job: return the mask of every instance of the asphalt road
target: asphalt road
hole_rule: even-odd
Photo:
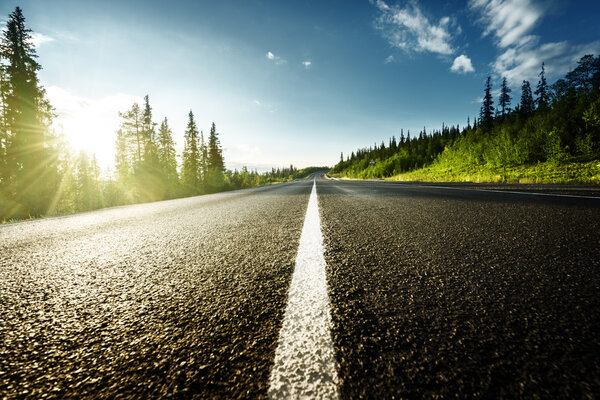
[[[325,180],[319,177],[316,184],[324,249],[339,393],[341,398],[485,397],[490,398],[594,398],[600,390],[600,199],[527,194],[474,190],[464,186],[435,186]],[[0,226],[0,398],[262,398],[267,393],[312,183],[310,179],[283,185],[84,213],[70,216]],[[582,194],[566,188],[560,194]]]

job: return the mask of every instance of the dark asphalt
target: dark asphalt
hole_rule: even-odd
[[[0,398],[212,398],[251,398],[266,394],[271,367],[312,182],[295,184],[112,209],[60,218],[13,224],[0,229]]]
[[[387,183],[330,181],[318,178],[317,185],[333,323],[332,335],[337,356],[341,398],[415,398],[456,397],[519,398],[595,398],[600,387],[600,200],[467,190],[464,186],[448,188]],[[266,394],[312,180],[282,185],[164,202],[115,208],[70,216],[0,226],[0,398],[262,398]],[[560,188],[562,194],[581,194],[581,189]]]
[[[600,391],[600,200],[501,193],[393,184],[337,181],[318,186],[332,306],[333,331],[344,398],[432,398],[439,397],[532,398],[594,398]]]

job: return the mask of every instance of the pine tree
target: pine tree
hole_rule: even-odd
[[[199,172],[199,176],[201,180],[203,185],[206,185],[207,176],[208,172],[208,149],[204,137],[202,130],[200,133],[200,147],[199,149],[200,153]]]
[[[502,81],[501,90],[499,101],[499,103],[501,110],[501,118],[504,119],[505,115],[510,112],[510,104],[512,99],[510,95],[512,90],[508,87],[507,83],[507,79],[504,77]]]
[[[485,130],[490,130],[493,122],[494,113],[493,100],[491,92],[491,78],[489,75],[487,78],[484,97],[482,106],[480,112],[480,126]]]
[[[178,182],[177,165],[175,146],[172,136],[172,132],[168,125],[168,119],[165,117],[160,126],[158,132],[158,160],[162,174],[163,184],[167,192],[167,197],[173,197],[176,195]]]
[[[127,139],[125,134],[122,129],[117,130],[117,135],[115,145],[116,152],[115,155],[115,167],[117,176],[117,180],[123,185],[127,185],[128,184],[131,173],[130,155],[129,153]]]
[[[8,82],[7,82],[5,70],[6,66],[0,64],[0,201],[2,201],[6,195],[3,190],[9,184],[9,176],[7,168],[7,153],[6,153],[8,145],[8,129],[5,116],[7,108]],[[0,210],[0,219],[2,215],[2,210]]]
[[[585,55],[579,60],[575,69],[566,74],[565,78],[569,85],[570,86],[576,89],[589,92],[593,89],[594,77],[596,75],[600,72],[600,56],[596,58],[591,54]]]
[[[5,161],[3,183],[8,190],[7,197],[12,197],[15,202],[15,214],[37,216],[44,212],[53,195],[57,181],[56,169],[49,156],[48,148],[52,146],[49,128],[54,112],[45,97],[45,90],[39,84],[37,73],[41,68],[40,64],[35,60],[37,57],[32,40],[31,30],[25,27],[25,20],[21,8],[17,7],[10,15],[0,45],[0,60],[2,64],[3,130],[1,138]]]
[[[166,194],[163,184],[159,162],[155,128],[156,124],[152,119],[152,110],[149,101],[149,95],[144,96],[144,110],[142,114],[142,124],[141,133],[143,145],[143,159],[136,172],[136,178],[137,192],[142,195],[142,200],[157,200],[164,199]]]
[[[138,103],[134,103],[131,108],[131,109],[123,113],[119,113],[119,116],[124,120],[121,125],[122,132],[127,141],[128,149],[133,155],[133,165],[134,169],[138,168],[143,159],[144,140],[143,129],[143,114]]]
[[[198,147],[198,130],[194,118],[193,112],[190,110],[188,117],[189,117],[187,127],[184,136],[184,144],[182,168],[182,178],[185,189],[188,194],[198,194],[200,187],[199,171],[200,155]]]
[[[216,130],[215,124],[213,122],[210,132],[208,142],[208,172],[207,185],[212,190],[217,190],[223,187],[224,183],[224,162],[222,154],[222,151]]]
[[[532,94],[531,87],[529,81],[523,80],[522,87],[521,101],[520,106],[520,110],[523,114],[527,115],[531,114],[534,110],[535,105]]]
[[[156,134],[155,130],[156,124],[152,120],[152,110],[149,101],[149,97],[147,94],[144,98],[144,110],[142,116],[142,134],[144,146],[144,159],[147,169],[153,169],[158,166],[158,162],[156,138]]]
[[[545,63],[543,62],[541,71],[539,75],[540,79],[538,82],[537,88],[535,94],[538,96],[536,102],[537,100],[538,109],[547,109],[549,104],[549,93],[548,86],[545,75]]]

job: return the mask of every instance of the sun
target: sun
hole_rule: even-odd
[[[134,96],[119,94],[102,97],[87,97],[76,95],[65,89],[55,86],[47,87],[48,100],[55,106],[56,117],[52,123],[56,133],[63,133],[71,148],[76,151],[83,150],[91,156],[95,155],[100,166],[105,170],[114,164],[116,131],[118,130],[121,123],[119,112],[128,109],[135,102],[141,102],[140,98]]]

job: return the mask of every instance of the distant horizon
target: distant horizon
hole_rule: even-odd
[[[226,166],[262,170],[293,165],[299,167],[336,164],[340,156],[407,131],[438,130],[443,124],[464,126],[478,114],[486,76],[492,76],[495,91],[504,75],[513,89],[513,105],[519,101],[521,80],[528,79],[534,87],[543,61],[550,83],[576,65],[582,54],[600,54],[600,35],[594,27],[600,12],[600,3],[576,4],[566,1],[545,2],[532,0],[500,3],[483,0],[440,2],[374,0],[347,4],[311,1],[299,5],[272,1],[242,2],[224,1],[210,4],[181,1],[166,5],[159,2],[76,2],[64,0],[47,3],[29,0],[3,3],[0,9],[3,26],[7,15],[20,5],[32,31],[42,70],[38,77],[58,115],[54,125],[65,134],[74,149],[94,153],[103,169],[113,166],[115,134],[119,124],[118,114],[149,95],[156,123],[167,117],[172,128],[178,154],[182,149],[187,112],[193,109],[200,130],[207,131],[213,121],[221,138]]]

